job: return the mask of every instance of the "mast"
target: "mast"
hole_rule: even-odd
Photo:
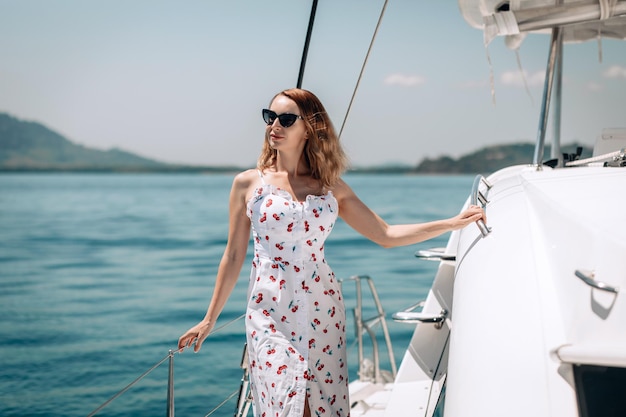
[[[543,160],[544,152],[545,137],[547,128],[549,111],[554,79],[555,70],[562,45],[561,27],[553,27],[552,32],[550,50],[546,72],[540,116],[537,140],[533,160],[533,164],[538,170],[542,169],[541,165]]]
[[[307,32],[300,66],[297,84],[297,88],[301,88],[304,75],[305,68],[308,52],[310,41],[314,23],[317,6],[318,0],[313,0],[311,10]]]

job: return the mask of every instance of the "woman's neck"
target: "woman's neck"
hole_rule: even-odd
[[[279,172],[286,173],[289,178],[294,178],[311,175],[311,171],[303,155],[299,158],[290,158],[285,156],[278,152],[274,168],[277,173]]]

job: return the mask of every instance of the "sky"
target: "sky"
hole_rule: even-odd
[[[260,112],[278,91],[296,86],[311,6],[309,0],[187,0],[183,1],[145,0],[0,0],[0,110],[20,119],[39,122],[79,144],[98,149],[118,148],[160,161],[180,164],[255,166],[265,130]],[[536,141],[549,37],[530,34],[519,48],[520,69],[515,51],[506,48],[502,39],[495,39],[486,49],[482,32],[464,22],[456,0],[389,0],[341,137],[353,167],[392,164],[416,165],[423,159],[445,155],[457,157],[490,145]],[[338,132],[344,121],[384,0],[323,0],[319,1],[302,87],[321,98]],[[626,127],[626,41],[604,40],[566,46],[564,58],[562,141],[593,145],[602,128]]]

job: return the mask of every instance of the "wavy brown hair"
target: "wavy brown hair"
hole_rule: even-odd
[[[310,168],[312,177],[319,180],[323,187],[333,186],[347,168],[348,161],[332,123],[321,101],[312,92],[302,89],[294,88],[280,92],[273,97],[270,103],[277,97],[282,95],[294,101],[297,105],[306,127],[308,138],[303,151],[306,162]],[[257,167],[262,170],[269,168],[275,165],[278,152],[270,146],[267,134],[258,160]]]

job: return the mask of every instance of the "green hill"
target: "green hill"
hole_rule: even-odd
[[[167,164],[138,156],[120,149],[113,149],[105,151],[88,148],[74,143],[39,123],[19,120],[5,113],[0,113],[0,169],[5,170],[76,170],[87,169],[91,170],[104,169],[128,169],[133,170],[145,168],[165,168]]]
[[[475,173],[488,174],[508,166],[530,164],[533,159],[535,145],[531,143],[516,143],[518,144],[499,145],[495,145],[482,148],[470,154],[462,156],[457,159],[452,158],[448,156],[444,156],[434,159],[425,159],[415,168],[414,172],[424,174],[452,174]],[[582,146],[582,151],[581,158],[591,157],[592,152],[592,148],[576,144],[571,144],[562,146],[561,153],[570,154],[575,154],[579,146]],[[549,159],[550,151],[550,146],[546,145],[544,150],[545,160]]]
[[[40,171],[149,172],[236,172],[245,168],[230,166],[224,167],[188,166],[169,164],[142,157],[116,148],[105,151],[93,149],[74,143],[39,123],[20,120],[5,113],[0,113],[0,172],[25,171]],[[497,145],[486,147],[457,159],[445,155],[435,159],[426,158],[415,166],[387,166],[356,168],[353,172],[386,173],[450,174],[487,174],[509,165],[528,164],[532,161],[535,145],[528,143],[507,145]],[[577,145],[573,144],[563,148],[563,153],[574,153]],[[590,156],[592,151],[588,148],[584,148],[582,157]],[[549,155],[549,145],[544,154]]]

